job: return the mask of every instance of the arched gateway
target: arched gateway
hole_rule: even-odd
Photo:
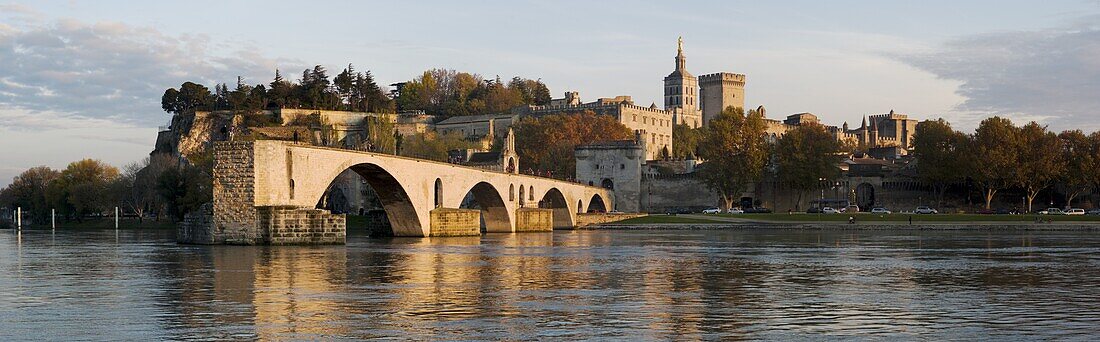
[[[606,189],[546,178],[492,171],[445,163],[373,153],[321,147],[281,141],[255,141],[251,142],[220,142],[215,144],[215,157],[212,216],[205,223],[200,219],[186,220],[180,234],[180,242],[221,244],[226,243],[252,244],[343,243],[346,220],[344,216],[316,208],[335,178],[344,171],[351,170],[362,177],[378,195],[386,214],[386,218],[394,236],[419,236],[478,235],[483,220],[486,232],[540,231],[555,228],[573,228],[577,212],[584,212],[584,208],[572,207],[594,198],[602,198],[606,207],[611,207],[611,192]],[[525,208],[509,190],[521,186],[526,189],[520,195],[539,200],[541,208]],[[477,209],[459,209],[469,193],[478,203]]]

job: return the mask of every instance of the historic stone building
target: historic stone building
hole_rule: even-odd
[[[686,68],[686,59],[683,53],[683,41],[681,37],[678,41],[677,54],[675,58],[675,70],[664,78],[664,109],[674,112],[674,123],[679,124],[684,124],[694,127],[698,127],[703,123],[698,110],[698,80]]]
[[[722,72],[711,74],[703,75],[699,77],[700,92],[700,102],[702,114],[702,122],[705,125],[727,107],[733,107],[745,109],[744,95],[745,75],[731,73]]]
[[[659,159],[664,153],[671,153],[673,144],[672,127],[675,123],[674,111],[660,109],[653,105],[648,107],[635,105],[630,96],[619,96],[612,98],[603,98],[587,103],[582,103],[577,92],[568,92],[565,99],[553,100],[550,105],[542,106],[522,106],[513,109],[512,114],[517,115],[531,115],[536,116],[545,115],[572,114],[590,111],[598,115],[609,115],[614,117],[629,129],[645,138],[645,155],[648,160]]]
[[[645,141],[639,132],[634,141],[628,140],[601,142],[579,146],[575,147],[576,169],[576,179],[583,184],[602,187],[613,191],[616,199],[614,210],[625,212],[641,212],[640,205],[642,170],[646,163],[645,150]]]

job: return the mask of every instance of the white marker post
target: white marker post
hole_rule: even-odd
[[[17,230],[21,230],[21,207],[17,207],[16,215],[17,229]]]
[[[51,209],[51,228],[52,230],[56,229],[56,224],[55,209]]]
[[[115,229],[117,230],[119,227],[119,209],[116,205],[115,210]]]

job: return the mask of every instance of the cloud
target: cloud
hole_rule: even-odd
[[[12,10],[7,16],[20,18],[0,27],[0,93],[0,122],[7,126],[29,128],[53,127],[74,122],[109,123],[144,126],[153,126],[167,120],[167,116],[160,108],[159,99],[164,90],[186,81],[194,81],[209,84],[230,81],[239,74],[252,83],[266,82],[278,64],[295,69],[304,68],[303,63],[264,57],[252,46],[240,45],[227,48],[203,35],[170,36],[148,27],[138,27],[112,22],[88,23],[69,19],[43,23],[41,17],[30,8],[6,6],[2,10]]]
[[[1100,16],[1088,16],[1063,27],[1034,31],[1017,31],[982,34],[959,38],[924,52],[895,56],[905,62],[936,75],[941,78],[962,81],[956,93],[967,98],[955,108],[957,116],[966,122],[962,125],[973,126],[982,118],[993,114],[1011,118],[1019,124],[1031,120],[1050,125],[1055,130],[1078,128],[1092,130],[1100,129],[1094,112],[1100,108],[1100,57],[1100,27],[1094,23]]]

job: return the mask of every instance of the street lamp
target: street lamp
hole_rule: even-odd
[[[820,198],[823,205],[824,203],[824,186],[821,186],[822,185],[821,182],[822,184],[825,180],[825,178],[821,177],[823,178],[819,178],[819,185],[821,188],[821,196]]]

